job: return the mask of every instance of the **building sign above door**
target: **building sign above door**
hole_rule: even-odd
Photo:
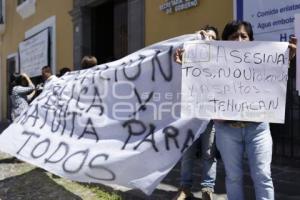
[[[194,7],[196,7],[198,4],[198,0],[165,0],[165,3],[161,4],[160,6],[160,10],[166,12],[164,13],[170,14],[174,12],[178,12],[184,10]]]

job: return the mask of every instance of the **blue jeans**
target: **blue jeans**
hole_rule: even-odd
[[[274,200],[274,190],[271,175],[272,145],[272,138],[270,132],[269,123],[247,123],[247,126],[243,128],[234,128],[227,122],[215,122],[216,136],[216,141],[217,147],[221,154],[222,159],[224,163],[226,174],[226,185],[227,195],[229,200],[244,200],[243,183],[243,158],[244,152],[246,152],[252,180],[253,180],[255,190],[256,200]]]
[[[192,174],[196,153],[198,150],[199,145],[201,145],[201,150],[203,165],[202,172],[202,176],[201,187],[208,187],[213,189],[215,184],[216,176],[216,160],[215,155],[216,151],[215,138],[215,132],[213,126],[213,121],[210,121],[205,131],[192,145],[184,154],[181,161],[181,187],[192,187]]]

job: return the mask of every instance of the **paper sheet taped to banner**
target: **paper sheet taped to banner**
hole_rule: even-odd
[[[182,79],[182,90],[183,94],[182,101],[182,117],[193,117],[220,119],[265,122],[284,123],[286,88],[288,76],[288,43],[284,42],[243,42],[221,41],[191,41],[185,43],[184,47],[185,51],[183,58]]]

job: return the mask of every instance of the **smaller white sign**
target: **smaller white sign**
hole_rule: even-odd
[[[182,78],[182,117],[195,117],[213,119],[235,120],[265,122],[284,123],[286,96],[286,88],[288,76],[288,43],[284,42],[244,42],[222,41],[189,41],[184,44],[185,53],[183,57]]]
[[[41,75],[41,68],[46,65],[48,65],[48,51],[49,43],[48,45],[49,36],[48,29],[46,29],[38,34],[24,41],[19,44],[20,64],[20,69],[21,73],[25,73],[31,77],[37,76]]]

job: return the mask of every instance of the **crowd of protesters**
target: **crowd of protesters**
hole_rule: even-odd
[[[207,128],[200,138],[194,142],[192,146],[184,154],[181,163],[180,189],[174,200],[185,200],[194,198],[191,191],[192,183],[192,175],[193,165],[198,146],[201,146],[203,164],[202,179],[201,183],[203,200],[212,200],[216,178],[216,148],[218,149],[224,164],[226,175],[226,187],[227,195],[229,200],[244,200],[243,183],[243,162],[244,154],[247,155],[251,176],[254,185],[256,198],[258,200],[274,200],[274,189],[271,174],[272,146],[272,139],[269,124],[265,122],[250,122],[219,120],[211,120]],[[35,86],[29,77],[25,74],[14,74],[11,83],[11,88],[9,92],[12,108],[11,116],[12,120],[16,119],[22,112],[28,108],[30,102],[38,90],[41,90],[46,87],[48,83],[57,79],[52,73],[50,66],[43,66],[41,74],[44,82],[43,86],[39,85]],[[224,28],[221,39],[241,42],[254,40],[252,27],[251,24],[245,21],[230,21]],[[197,33],[200,40],[219,40],[218,30],[212,26],[206,26]],[[98,64],[97,59],[93,56],[86,56],[82,58],[81,69],[87,69]],[[289,46],[290,50],[290,59],[294,59],[296,50],[296,43],[297,41],[295,37],[291,37]],[[177,49],[174,58],[176,62],[181,64],[184,49]],[[62,68],[58,76],[62,76],[71,69],[68,68]]]

